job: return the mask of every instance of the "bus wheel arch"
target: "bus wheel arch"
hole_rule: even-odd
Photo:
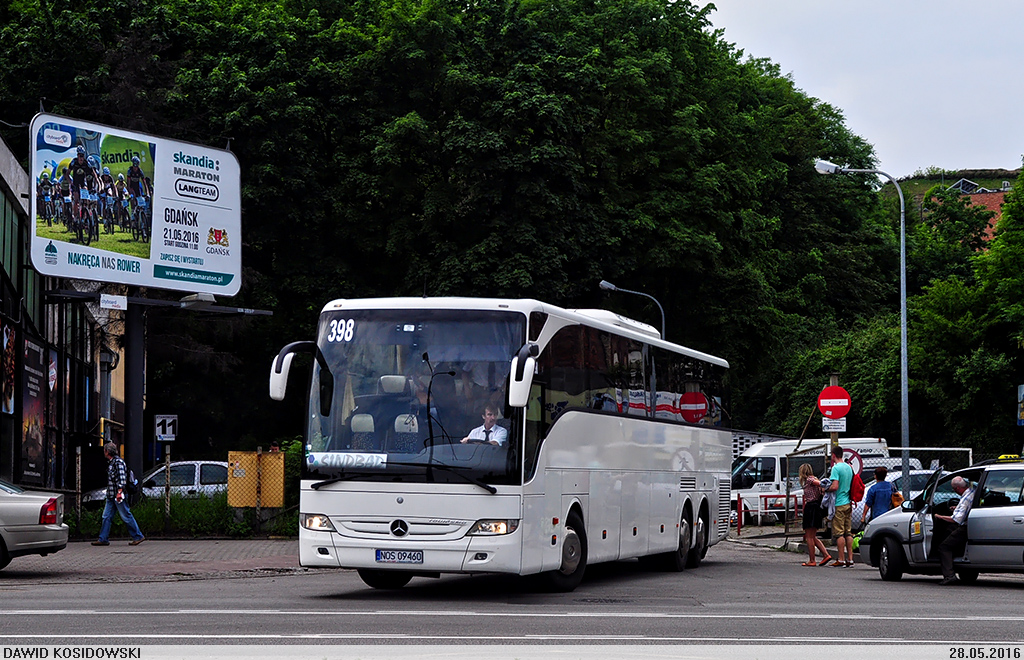
[[[548,587],[551,591],[566,592],[572,592],[582,580],[587,564],[588,549],[587,536],[582,511],[578,503],[574,503],[567,514],[564,531],[561,542],[561,564],[559,568],[545,573],[544,577]]]

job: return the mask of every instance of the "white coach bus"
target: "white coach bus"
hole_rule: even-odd
[[[355,568],[369,587],[400,589],[414,576],[438,577],[441,573],[542,574],[552,589],[570,591],[578,585],[588,564],[636,557],[669,571],[698,566],[709,547],[727,535],[730,503],[731,432],[721,429],[721,386],[727,361],[663,341],[653,327],[601,310],[567,310],[532,300],[449,298],[336,299],[321,310],[316,341],[295,342],[283,348],[271,366],[270,397],[283,400],[294,354],[308,351],[314,358],[300,498],[299,550],[301,566]]]

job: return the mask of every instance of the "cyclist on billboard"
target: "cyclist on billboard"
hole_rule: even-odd
[[[79,145],[77,149],[77,154],[69,165],[69,171],[71,179],[71,191],[74,203],[74,214],[76,218],[81,217],[82,210],[81,201],[81,190],[87,187],[86,180],[87,176],[92,173],[92,168],[90,164],[87,160],[85,150],[83,146]]]
[[[140,196],[138,195],[148,196],[150,192],[146,183],[145,175],[140,166],[140,160],[138,156],[132,156],[132,166],[128,169],[126,178],[129,192],[132,196]]]

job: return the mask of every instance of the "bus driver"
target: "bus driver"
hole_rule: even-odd
[[[503,427],[495,425],[499,414],[495,405],[489,404],[485,406],[482,416],[484,422],[483,425],[473,429],[466,437],[461,440],[461,443],[475,442],[482,443],[487,443],[497,446],[501,446],[505,444],[507,440],[507,430]]]

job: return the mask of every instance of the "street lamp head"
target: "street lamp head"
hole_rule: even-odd
[[[617,287],[613,284],[605,280],[601,280],[599,284],[599,288],[603,290],[612,291],[616,291]]]
[[[815,163],[815,168],[818,173],[823,174],[830,174],[843,173],[844,170],[837,165],[829,161],[818,159]]]

